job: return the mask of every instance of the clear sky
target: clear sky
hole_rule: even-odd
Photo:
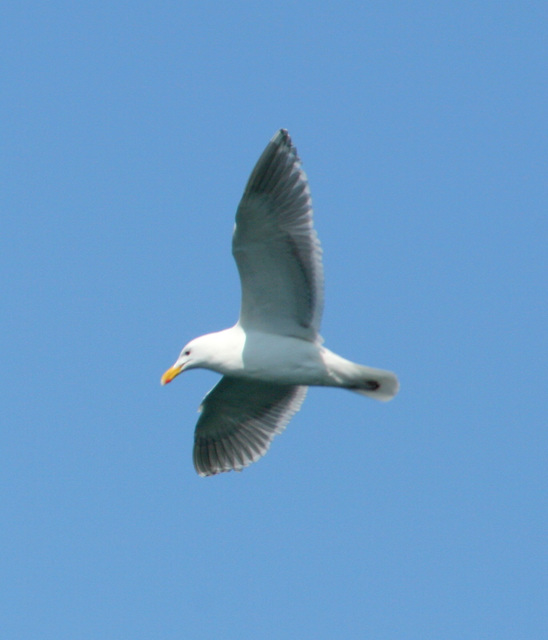
[[[545,2],[104,2],[7,2],[1,6],[1,266],[0,637],[10,640],[279,639],[469,640],[548,638],[547,485],[547,220],[548,10]],[[244,471],[203,479],[194,474],[191,457],[197,406],[218,375],[193,370],[162,389],[159,378],[191,337],[233,325],[239,309],[239,281],[229,248],[235,210],[252,166],[275,130],[289,128],[309,177],[326,273],[326,304],[322,332],[329,348],[362,363],[396,371],[402,387],[397,399],[384,405],[341,390],[311,389],[303,407],[263,459]]]

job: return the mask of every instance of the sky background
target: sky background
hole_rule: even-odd
[[[1,223],[0,637],[12,640],[233,638],[422,640],[541,639],[548,637],[547,336],[548,7],[544,2],[105,2],[7,2],[0,8],[1,76]],[[326,272],[326,303],[322,332],[330,348],[361,363],[396,371],[402,392],[386,405],[337,389],[311,389],[303,407],[263,459],[242,472],[199,479],[190,461],[198,404],[219,376],[194,370],[162,389],[159,378],[191,337],[233,325],[239,310],[239,281],[230,250],[234,214],[249,173],[269,139],[280,126],[289,129],[309,178]]]

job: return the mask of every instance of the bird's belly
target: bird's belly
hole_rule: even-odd
[[[321,347],[313,343],[295,338],[276,336],[270,336],[266,334],[251,334],[246,337],[246,342],[243,352],[243,369],[242,374],[246,377],[282,384],[305,385],[317,385],[324,383],[325,369],[320,353]]]

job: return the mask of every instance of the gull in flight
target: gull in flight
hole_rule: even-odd
[[[237,211],[231,249],[240,275],[242,292],[240,316],[234,327],[195,338],[185,346],[174,364],[161,378],[162,385],[168,383],[185,370],[204,367],[224,376],[203,399],[195,431],[193,459],[197,473],[202,476],[243,469],[266,453],[274,436],[281,432],[302,404],[309,386],[341,387],[384,402],[395,396],[399,387],[397,377],[391,372],[360,365],[346,359],[325,348],[319,333],[323,304],[323,275],[321,247],[314,228],[309,186],[296,150],[287,131],[281,128],[271,139],[251,173]]]

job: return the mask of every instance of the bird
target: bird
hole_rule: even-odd
[[[319,332],[323,306],[323,271],[321,246],[313,224],[313,212],[308,180],[287,129],[280,129],[274,135],[259,158],[249,178],[237,210],[232,240],[232,251],[241,281],[241,307],[238,321],[230,328],[200,336],[187,343],[173,365],[161,376],[161,385],[167,384],[184,371],[196,368],[210,369],[221,374],[223,378],[204,396],[195,430],[193,460],[196,472],[201,476],[209,476],[233,470],[240,471],[263,456],[276,435],[281,433],[302,404],[309,386],[339,387],[382,401],[392,400],[400,388],[395,373],[354,363],[327,349]]]

